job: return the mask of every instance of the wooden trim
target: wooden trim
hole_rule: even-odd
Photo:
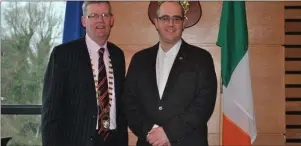
[[[301,61],[285,61],[285,71],[301,71]],[[297,56],[296,54],[295,56]]]
[[[285,71],[285,74],[301,74],[301,71]]]
[[[286,104],[286,111],[301,111],[301,101],[287,101]]]
[[[288,101],[301,101],[301,97],[286,97],[285,100]],[[301,113],[301,110],[300,111]]]
[[[288,115],[301,115],[301,110],[299,111],[286,111],[285,114]],[[300,100],[299,99],[299,101],[300,101]]]
[[[285,146],[300,146],[300,143],[286,143]]]
[[[297,60],[301,57],[301,47],[298,47],[301,43],[301,2],[284,2],[285,8],[284,14],[285,20],[285,48],[286,46],[285,53],[285,79],[286,87],[291,87],[285,89],[286,103],[286,123],[287,127],[286,132],[286,142],[285,146],[299,146],[301,141],[301,129],[298,129],[298,126],[301,126],[301,115],[298,114],[301,112],[301,100],[300,102],[301,94],[301,88],[299,88],[301,81],[301,73],[300,75],[301,67],[301,61]],[[289,129],[293,127],[295,129]]]
[[[301,84],[301,75],[288,74],[290,75],[285,75],[285,83],[288,84]]]
[[[287,129],[286,132],[286,138],[301,138],[301,129]]]
[[[301,41],[301,35],[286,35],[285,38],[285,44],[292,45],[300,45],[301,43],[300,39]]]
[[[286,125],[301,125],[301,115],[286,115]]]
[[[254,143],[253,142],[252,146],[283,146],[285,143],[285,137],[283,133],[258,133]]]
[[[301,5],[297,5],[295,6],[285,6],[285,9],[301,9]]]
[[[290,49],[285,49],[285,57],[288,58],[301,58],[301,48],[288,48]],[[300,29],[301,27],[301,22],[300,24]]]
[[[301,88],[287,88],[286,87],[285,92],[286,97],[301,97]]]
[[[285,35],[301,35],[301,32],[285,32]]]
[[[300,138],[295,139],[291,139],[287,138],[286,141],[286,143],[299,143],[301,146],[301,138],[299,139]]]
[[[301,84],[285,84],[285,88],[301,88]]]
[[[286,9],[285,12],[284,16],[285,14],[285,19],[300,19],[301,17],[301,9]]]
[[[288,32],[300,32],[301,30],[301,22],[285,22],[285,31]]]
[[[301,6],[301,2],[299,1],[285,1],[284,4],[286,6]]]
[[[285,61],[301,61],[301,58],[285,58]]]
[[[301,45],[290,45],[287,44],[283,45],[285,48],[301,48]]]
[[[285,19],[285,22],[301,22],[301,19]]]

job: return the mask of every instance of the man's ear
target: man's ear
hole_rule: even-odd
[[[158,30],[159,27],[158,20],[157,18],[152,18],[156,28]]]
[[[112,28],[114,25],[114,20],[115,22],[114,17],[115,16],[111,16],[110,25]]]
[[[88,19],[84,16],[82,16],[81,19],[82,26],[86,28],[86,19]]]

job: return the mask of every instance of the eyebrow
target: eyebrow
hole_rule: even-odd
[[[167,16],[177,16],[184,17],[180,15],[162,15],[158,17]]]

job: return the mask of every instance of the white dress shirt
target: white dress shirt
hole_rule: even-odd
[[[179,40],[175,45],[166,52],[164,52],[160,44],[158,50],[156,64],[156,75],[157,83],[160,99],[162,99],[163,93],[165,89],[166,84],[172,67],[175,59],[179,51],[180,47],[182,43],[182,40]],[[153,128],[157,128],[158,126],[159,125],[154,125]]]
[[[170,73],[170,71],[173,65],[175,59],[177,55],[179,50],[182,43],[182,40],[180,40],[171,48],[166,52],[164,52],[160,44],[158,50],[156,64],[156,72],[157,84],[159,92],[160,98],[161,99]]]
[[[109,98],[113,100],[111,100],[110,115],[110,128],[111,130],[116,128],[116,106],[114,82],[114,76],[113,74],[109,74],[110,71],[113,72],[113,69],[108,66],[112,66],[111,62],[110,64],[109,52],[107,46],[107,42],[103,45],[105,46],[100,46],[95,42],[86,34],[85,38],[87,46],[89,52],[93,70],[93,74],[97,76],[94,77],[94,80],[98,80],[98,63],[99,55],[98,51],[100,48],[104,48],[105,49],[103,58],[104,58],[105,67],[106,69],[107,79],[108,83],[111,82],[114,84],[108,84],[108,88],[112,87],[112,95],[109,95]],[[97,122],[96,129],[98,129],[98,119]],[[97,81],[95,84],[96,87],[97,83]],[[112,77],[112,79],[108,78],[111,77]],[[95,97],[96,99],[96,96]]]

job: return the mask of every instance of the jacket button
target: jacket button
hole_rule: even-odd
[[[164,109],[162,108],[164,107],[160,106],[158,108],[160,111]]]
[[[91,136],[88,138],[92,141],[93,140],[93,136]]]

